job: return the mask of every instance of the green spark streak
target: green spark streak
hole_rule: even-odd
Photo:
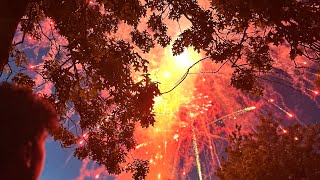
[[[192,125],[193,139],[193,148],[195,153],[196,159],[197,168],[199,179],[202,180],[201,164],[200,163],[199,153],[198,149],[196,136],[195,131],[193,124],[193,123],[192,121]]]

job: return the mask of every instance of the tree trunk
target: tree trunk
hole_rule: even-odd
[[[9,56],[9,52],[17,27],[21,19],[25,12],[28,2],[28,0],[3,0],[1,1],[0,10],[0,74],[1,76],[4,67],[8,62]]]

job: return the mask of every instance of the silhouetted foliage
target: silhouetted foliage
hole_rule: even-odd
[[[118,174],[125,170],[132,171],[135,179],[140,179],[145,176],[148,169],[146,161],[138,160],[133,162],[130,169],[125,168],[128,152],[136,147],[136,142],[133,136],[136,123],[140,123],[143,128],[154,124],[153,101],[154,96],[158,95],[159,91],[156,83],[151,81],[147,69],[148,61],[142,58],[134,49],[134,44],[144,52],[148,52],[154,46],[153,37],[146,31],[140,32],[137,28],[141,17],[146,16],[146,7],[136,0],[124,1],[103,1],[91,2],[84,0],[74,0],[66,1],[58,0],[30,1],[19,0],[6,3],[13,7],[17,5],[21,12],[15,14],[11,13],[12,17],[7,18],[6,25],[16,26],[20,21],[20,28],[16,30],[23,33],[22,41],[13,44],[11,52],[1,50],[1,67],[5,70],[9,81],[11,75],[15,75],[11,80],[20,85],[31,88],[35,88],[35,82],[30,75],[30,67],[25,52],[19,50],[19,44],[23,43],[26,35],[36,41],[46,40],[50,42],[49,56],[53,59],[45,61],[41,68],[34,67],[34,72],[38,73],[45,81],[53,83],[52,94],[43,94],[55,107],[60,116],[61,128],[53,135],[55,140],[59,140],[64,147],[76,146],[74,154],[80,159],[89,158],[106,167],[109,173]],[[57,30],[58,34],[67,40],[66,45],[58,44],[54,36],[43,33],[41,22],[46,18],[50,18],[54,22],[53,29]],[[118,31],[118,26],[124,23],[132,27],[132,32],[128,34],[132,37],[132,42],[116,38],[114,34]],[[163,47],[169,43],[165,29],[157,29],[158,35],[155,35],[158,41],[162,41]],[[9,29],[1,29],[1,42],[7,35],[11,42],[16,29],[11,29],[11,32],[4,32]],[[141,80],[135,81],[132,76],[133,71],[142,76]],[[69,116],[69,111],[74,111],[80,120]],[[9,54],[13,59],[16,67],[11,63],[7,64]],[[81,145],[77,145],[81,139],[85,139]],[[15,21],[10,23],[10,19]]]
[[[274,117],[269,116],[267,117],[261,117],[261,124],[256,128],[256,132],[249,134],[241,134],[241,126],[236,126],[237,130],[233,132],[230,138],[230,144],[226,149],[227,155],[227,159],[222,160],[222,167],[218,170],[217,174],[220,179],[305,179],[320,179],[320,125],[310,125],[307,127],[303,127],[299,125],[295,125],[287,127],[284,129],[276,122]]]
[[[60,115],[61,125],[59,133],[54,135],[56,140],[60,140],[63,146],[67,147],[77,143],[83,134],[89,135],[86,141],[75,150],[75,155],[81,159],[88,157],[105,166],[109,173],[117,174],[125,170],[124,163],[130,150],[135,147],[135,141],[133,135],[136,123],[140,123],[144,128],[154,124],[154,116],[152,109],[154,96],[160,94],[156,83],[151,81],[148,74],[148,61],[142,57],[142,53],[147,53],[158,44],[163,47],[167,46],[171,41],[165,21],[170,20],[178,23],[181,18],[185,18],[191,22],[191,27],[183,31],[173,43],[172,51],[174,55],[181,54],[186,47],[192,47],[198,52],[202,51],[214,62],[229,65],[235,69],[230,84],[239,89],[261,96],[263,87],[259,85],[258,76],[272,70],[274,61],[271,55],[271,47],[283,45],[291,49],[288,55],[295,63],[296,56],[304,56],[315,62],[319,62],[320,44],[320,2],[316,0],[261,0],[212,0],[209,8],[205,9],[200,6],[198,1],[192,0],[99,0],[95,1],[79,0],[4,0],[0,9],[0,27],[0,72],[6,75],[8,80],[14,75],[13,81],[23,86],[36,88],[33,79],[29,77],[29,62],[27,56],[19,47],[24,41],[27,36],[36,41],[46,40],[51,44],[48,54],[51,60],[45,60],[43,66],[34,69],[45,81],[53,83],[53,93],[43,95],[51,101]],[[50,28],[66,40],[66,44],[58,44],[54,35],[48,35],[43,32],[42,22],[48,17],[54,22]],[[74,132],[63,126],[70,124],[78,126],[77,122],[67,115],[70,109],[75,111],[80,118],[79,124],[81,132]],[[128,34],[130,38],[123,39],[118,37],[119,29],[124,25],[129,28]],[[23,34],[20,42],[12,42],[16,31]],[[142,75],[142,80],[136,81],[132,78],[133,73]],[[147,20],[146,26],[140,22],[143,18]],[[9,55],[16,67],[9,63]]]

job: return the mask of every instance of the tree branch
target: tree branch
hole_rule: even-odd
[[[162,93],[159,94],[161,95],[169,93],[179,86],[186,78],[188,75],[190,70],[197,64],[204,60],[208,59],[210,57],[208,56],[206,57],[205,57],[199,60],[193,64],[188,68],[186,72],[182,77],[176,84],[174,87],[169,90]]]

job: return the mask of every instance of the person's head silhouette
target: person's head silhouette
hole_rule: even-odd
[[[58,128],[58,124],[57,115],[52,105],[42,98],[34,94],[31,89],[22,88],[8,83],[1,83],[0,86],[0,149],[0,180],[36,180],[41,173],[45,156],[45,142],[48,132],[52,132]]]

